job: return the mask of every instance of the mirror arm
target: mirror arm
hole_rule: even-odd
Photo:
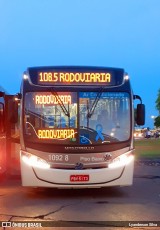
[[[142,105],[142,100],[140,96],[138,95],[133,95],[133,99],[135,100],[136,99],[140,100],[140,101]]]

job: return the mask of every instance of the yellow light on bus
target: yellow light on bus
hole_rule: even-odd
[[[47,129],[45,130],[38,130],[38,138],[41,139],[60,139],[75,138],[76,131],[75,133],[74,129]]]
[[[17,97],[14,98],[15,101],[19,101],[19,98]]]
[[[75,72],[39,72],[39,82],[51,82],[76,83],[74,82],[79,83],[87,82],[90,83],[110,83],[112,79],[110,73],[102,72],[98,73],[100,72],[95,73],[91,72],[81,73],[77,72],[73,73]]]
[[[36,105],[48,105],[53,104],[55,105],[60,103],[56,96],[55,96],[51,94],[36,94],[34,100]],[[62,104],[71,104],[71,95],[59,95],[60,100],[64,103]]]

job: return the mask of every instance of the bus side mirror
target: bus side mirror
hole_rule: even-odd
[[[5,124],[4,117],[4,104],[2,103],[0,103],[0,133],[3,133],[5,130],[4,126],[5,128],[5,126],[4,122]]]
[[[137,126],[138,125],[144,125],[145,123],[145,105],[143,104],[137,104],[136,119]]]
[[[9,112],[8,113],[8,120],[12,123],[14,124],[18,122],[18,101],[16,101],[13,97],[10,101],[9,99],[8,108]]]

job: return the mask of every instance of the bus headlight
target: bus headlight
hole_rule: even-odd
[[[108,166],[108,168],[113,168],[122,167],[129,164],[134,158],[134,156],[129,153],[131,152],[127,153],[117,157],[114,159],[113,160]]]
[[[29,153],[22,152],[22,158],[23,162],[24,162],[28,165],[34,167],[46,169],[50,168],[50,165],[44,160],[39,157],[36,156]]]

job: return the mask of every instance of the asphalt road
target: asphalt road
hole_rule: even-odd
[[[119,222],[113,222],[116,225],[123,223],[122,221],[128,221],[127,224],[137,223],[141,221],[142,224],[146,221],[153,224],[160,220],[160,166],[140,164],[137,163],[135,164],[134,182],[132,187],[100,188],[100,189],[71,189],[59,190],[59,189],[25,188],[21,187],[21,182],[20,179],[12,178],[0,181],[0,221],[39,221],[43,223],[51,223],[49,221],[52,221],[52,223],[56,221],[71,221],[71,224],[75,228],[74,224],[76,224],[77,229],[87,229],[87,226],[90,226],[91,223],[92,229],[99,229],[101,227],[95,224],[102,224],[102,227],[104,223],[106,227],[107,221],[119,221]],[[65,222],[64,225],[60,222],[60,228],[55,227],[55,229],[60,230],[60,229],[71,229],[71,226],[67,226]],[[107,227],[101,229],[128,229],[128,228],[118,227],[116,228]],[[147,228],[143,226],[140,229],[160,229],[155,227]],[[22,229],[14,226],[12,229]],[[95,223],[92,223],[88,221],[94,221]],[[54,227],[45,229],[54,229]],[[107,223],[112,225],[112,222]],[[132,227],[128,226],[130,230]],[[2,229],[8,229],[3,227]],[[26,229],[32,229],[32,228],[26,228]]]

